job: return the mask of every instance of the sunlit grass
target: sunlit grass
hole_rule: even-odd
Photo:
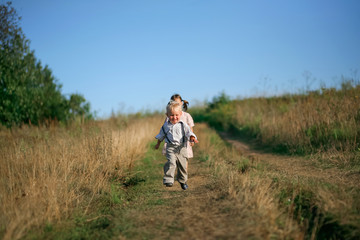
[[[241,232],[248,238],[271,239],[327,239],[342,238],[355,239],[360,235],[359,214],[359,202],[360,192],[358,188],[344,184],[341,180],[331,183],[319,180],[316,175],[304,177],[300,173],[296,176],[279,171],[256,158],[249,158],[237,150],[225,145],[215,131],[198,124],[197,131],[200,141],[196,154],[200,155],[203,162],[212,168],[217,179],[217,189],[221,189],[246,221]]]
[[[148,117],[147,118],[119,119],[114,118],[106,121],[91,122],[84,125],[76,125],[69,127],[59,127],[53,126],[49,128],[33,127],[25,127],[21,129],[1,130],[0,165],[0,226],[1,224],[0,235],[3,239],[20,239],[30,228],[48,225],[69,217],[76,211],[80,211],[83,216],[92,211],[91,204],[99,198],[109,197],[109,204],[115,203],[121,200],[114,193],[111,183],[112,179],[122,179],[131,173],[135,160],[140,158],[145,153],[148,142],[153,139],[164,118]]]
[[[192,113],[196,121],[206,121],[212,126],[218,129],[232,132],[240,136],[255,139],[263,147],[269,147],[274,151],[284,153],[309,154],[316,155],[317,163],[345,168],[357,168],[360,162],[360,85],[344,84],[342,89],[329,88],[306,93],[263,98],[261,97],[230,101],[225,95],[214,98],[214,102],[204,109],[194,109]]]

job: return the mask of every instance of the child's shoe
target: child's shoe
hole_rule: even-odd
[[[173,185],[173,183],[165,183],[165,186],[168,187],[172,187]]]
[[[185,183],[180,183],[181,187],[183,190],[187,190],[188,189],[188,185]]]

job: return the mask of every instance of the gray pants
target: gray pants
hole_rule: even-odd
[[[177,166],[177,180],[181,183],[186,183],[188,177],[186,165],[187,159],[187,148],[184,146],[177,146],[169,144],[167,144],[166,151],[167,162],[165,163],[164,168],[164,173],[163,182],[164,184],[169,183],[174,183],[175,171]]]

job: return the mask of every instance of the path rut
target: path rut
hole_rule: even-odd
[[[252,159],[258,160],[269,165],[273,168],[282,173],[296,177],[298,176],[316,180],[323,181],[334,184],[341,184],[346,186],[359,187],[360,179],[360,172],[355,172],[342,170],[335,168],[326,168],[326,169],[317,167],[309,160],[303,157],[293,156],[288,156],[270,153],[267,153],[262,151],[256,150],[248,144],[237,139],[229,134],[225,133],[220,133],[220,136],[229,143],[233,145],[242,154]]]

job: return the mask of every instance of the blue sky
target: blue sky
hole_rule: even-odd
[[[38,0],[14,0],[13,5],[22,18],[21,25],[24,33],[31,42],[30,47],[42,63],[48,65],[62,87],[62,94],[81,93],[91,104],[92,110],[97,112],[99,117],[108,117],[112,111],[125,113],[146,110],[163,110],[171,95],[177,92],[192,105],[209,100],[223,91],[232,97],[244,97],[279,94],[286,92],[295,92],[301,89],[318,88],[321,83],[327,86],[333,86],[340,82],[341,76],[359,78],[360,62],[360,1],[354,0],[235,0],[64,0],[60,1]]]

